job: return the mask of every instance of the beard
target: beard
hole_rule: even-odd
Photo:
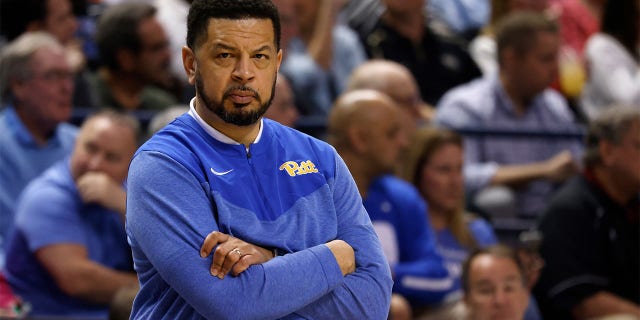
[[[247,126],[256,123],[265,113],[268,109],[274,96],[275,88],[275,80],[273,83],[269,100],[262,104],[262,98],[256,90],[250,87],[242,85],[233,86],[225,90],[221,101],[215,101],[206,94],[204,88],[204,84],[200,72],[196,72],[195,83],[197,92],[204,103],[205,107],[219,117],[225,122],[231,124],[239,126]],[[249,91],[253,93],[255,100],[259,103],[259,108],[256,110],[243,110],[249,104],[241,104],[233,103],[233,108],[230,110],[225,109],[224,100],[230,96],[235,91]]]

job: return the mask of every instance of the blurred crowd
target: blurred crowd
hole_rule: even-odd
[[[266,117],[332,144],[350,169],[380,240],[395,280],[389,319],[606,319],[611,316],[640,319],[640,0],[273,0],[280,14],[283,59],[274,88],[275,95]],[[138,284],[125,234],[125,184],[129,162],[137,147],[175,118],[193,108],[194,84],[182,62],[190,0],[0,0],[0,292],[0,316],[63,315],[101,319],[126,319]],[[66,313],[71,305],[78,313]]]

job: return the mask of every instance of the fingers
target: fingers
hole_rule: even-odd
[[[228,241],[230,236],[224,233],[218,231],[214,231],[209,233],[203,242],[200,251],[200,256],[203,258],[209,255],[213,249],[215,247],[219,244]]]
[[[221,279],[230,272],[233,267],[244,257],[244,253],[237,247],[229,251],[228,251],[219,267],[214,263],[211,270],[212,271],[212,275],[217,276]],[[239,274],[238,272],[233,275]]]

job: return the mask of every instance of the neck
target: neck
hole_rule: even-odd
[[[387,25],[395,30],[400,34],[408,38],[414,43],[420,43],[424,34],[425,28],[424,27],[425,22],[422,10],[413,10],[409,12],[395,12],[387,10],[383,13],[382,19]]]
[[[429,217],[431,224],[435,231],[436,230],[441,230],[445,228],[446,228],[447,224],[446,217],[446,213],[439,209],[434,207],[430,207],[429,210]]]
[[[253,124],[246,126],[240,126],[228,123],[224,121],[214,113],[204,106],[199,97],[195,100],[195,107],[196,111],[205,122],[212,127],[226,136],[248,148],[249,148],[250,144],[254,142],[259,132],[261,123],[260,119]]]
[[[524,97],[521,93],[514,81],[512,81],[508,75],[501,71],[500,75],[500,79],[503,89],[504,87],[505,92],[510,99],[513,104],[515,111],[517,115],[522,115],[526,112],[527,104],[529,99]]]
[[[140,95],[144,88],[145,84],[136,77],[126,74],[105,69],[101,69],[100,74],[105,80],[111,92],[114,99],[127,110],[136,110],[140,104]]]
[[[37,144],[41,146],[45,145],[47,141],[53,134],[55,130],[56,126],[49,123],[44,123],[40,121],[34,117],[30,116],[30,113],[21,109],[24,109],[16,105],[15,110],[18,117],[32,136]]]
[[[365,165],[361,161],[362,157],[352,154],[348,152],[340,152],[340,154],[343,158],[356,183],[359,192],[362,198],[365,199],[367,194],[368,189],[374,178],[371,174],[369,174],[365,168]]]
[[[636,195],[638,191],[636,188],[627,186],[625,183],[628,180],[621,179],[617,177],[604,167],[597,166],[593,169],[593,173],[606,194],[617,203],[621,205],[626,205]]]

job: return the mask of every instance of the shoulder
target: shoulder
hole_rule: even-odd
[[[559,92],[551,88],[547,88],[549,89],[544,90],[540,97],[544,101],[541,105],[551,117],[555,120],[563,122],[574,122],[574,116],[566,100]]]
[[[370,187],[370,190],[385,195],[390,200],[399,205],[405,206],[414,205],[418,202],[422,202],[423,201],[417,189],[411,184],[395,176],[389,174],[378,178],[374,181]]]
[[[30,182],[25,188],[20,197],[16,213],[16,220],[20,215],[23,219],[27,216],[31,217],[35,215],[39,216],[45,214],[50,215],[53,211],[63,215],[66,211],[65,208],[79,200],[77,196],[77,189],[69,171],[68,162],[68,158],[55,164],[38,177]]]
[[[492,80],[488,77],[482,77],[465,84],[455,87],[447,92],[442,98],[437,107],[435,121],[440,124],[450,125],[455,126],[470,125],[477,119],[481,118],[485,114],[490,114],[494,106],[493,99],[493,91]]]
[[[492,244],[496,242],[496,236],[493,228],[489,222],[484,219],[468,213],[467,218],[468,220],[467,225],[471,233],[478,244],[482,246]]]
[[[572,221],[578,222],[584,220],[583,218],[589,215],[597,206],[595,195],[590,188],[586,179],[582,176],[576,176],[567,181],[551,198],[546,208],[542,217],[542,223],[549,223],[549,221],[555,221],[562,220],[567,222]]]
[[[319,155],[327,156],[328,155],[333,158],[337,155],[336,151],[329,143],[292,128],[283,125],[270,119],[264,118],[263,121],[265,127],[274,137],[278,144],[282,145],[284,148],[296,151],[311,151]]]

